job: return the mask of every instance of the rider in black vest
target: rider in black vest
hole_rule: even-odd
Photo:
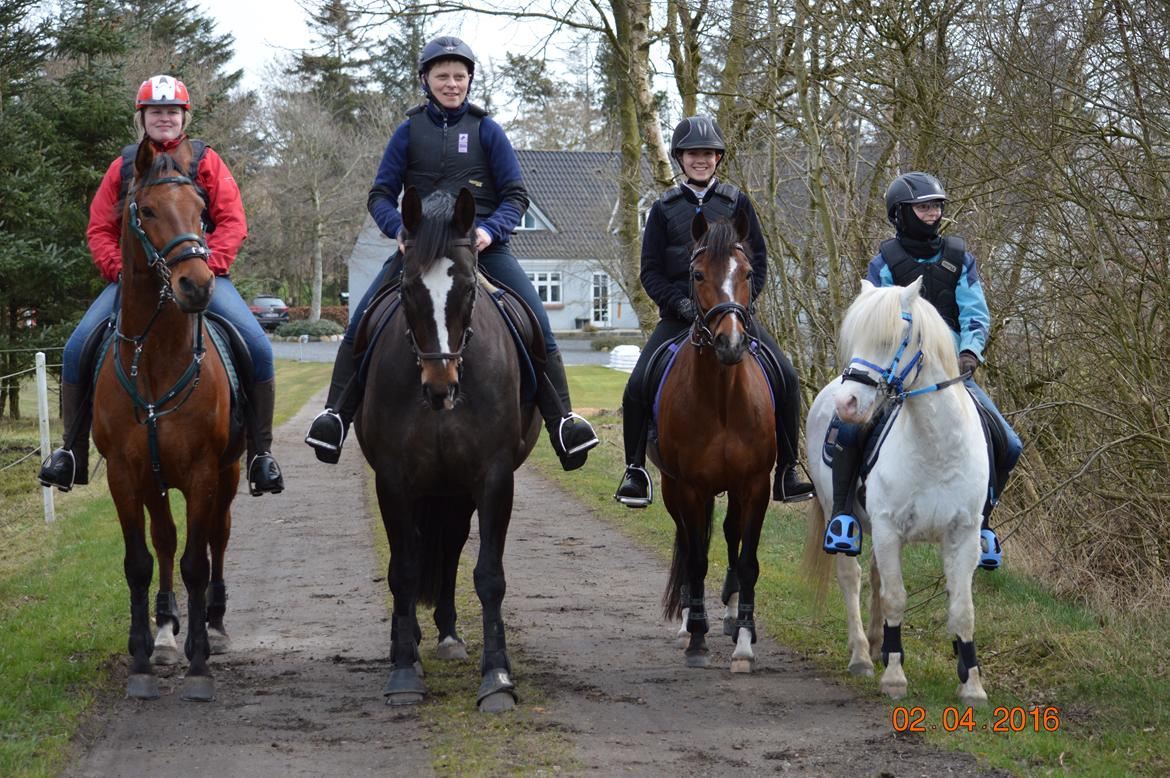
[[[673,131],[671,153],[687,178],[685,182],[668,190],[651,206],[643,236],[640,279],[648,295],[659,305],[660,321],[650,336],[627,383],[623,397],[623,432],[627,467],[614,499],[632,508],[644,507],[652,503],[652,480],[644,467],[646,439],[651,411],[644,399],[647,366],[658,347],[690,328],[697,314],[690,296],[689,269],[693,242],[691,227],[695,214],[701,211],[707,220],[732,219],[739,210],[746,213],[750,227],[748,240],[753,271],[752,301],[763,289],[767,271],[766,249],[759,222],[749,198],[735,186],[713,178],[726,147],[721,131],[713,120],[702,115],[684,119]],[[810,498],[813,487],[796,476],[800,393],[798,379],[792,365],[769,334],[752,319],[752,335],[760,339],[775,356],[783,379],[783,387],[776,387],[776,429],[779,458],[772,499],[793,502]]]
[[[888,188],[885,197],[888,221],[896,227],[896,237],[883,242],[869,266],[868,280],[876,286],[905,286],[922,277],[921,295],[936,307],[955,335],[960,371],[969,375],[964,382],[976,400],[996,417],[1005,433],[1007,450],[1006,462],[996,462],[1000,484],[1015,465],[1022,449],[1022,442],[972,376],[982,361],[991,318],[979,279],[974,256],[967,251],[963,238],[939,235],[947,195],[936,177],[920,172],[911,172],[898,177]],[[860,468],[861,451],[868,431],[855,424],[845,424],[835,417],[829,430],[833,443],[833,503],[824,545],[826,552],[860,553],[860,527],[853,515],[853,495]],[[995,570],[1002,562],[1001,544],[987,522],[996,501],[989,499],[984,510],[980,566]]]
[[[538,387],[537,404],[564,470],[573,470],[584,465],[589,450],[600,443],[588,421],[572,412],[564,365],[542,301],[532,283],[507,244],[529,203],[517,157],[502,128],[466,99],[475,73],[475,58],[467,44],[454,36],[440,36],[424,46],[417,72],[428,103],[411,110],[390,139],[366,201],[371,215],[385,236],[398,241],[398,251],[391,256],[351,314],[351,323],[338,350],[325,410],[315,418],[305,439],[321,461],[336,463],[350,424],[360,402],[362,387],[355,377],[354,342],[363,314],[380,287],[401,273],[401,216],[396,205],[406,186],[414,186],[422,198],[438,189],[457,195],[462,187],[471,190],[477,204],[476,245],[479,265],[489,276],[520,295],[538,318],[547,349],[547,362]]]

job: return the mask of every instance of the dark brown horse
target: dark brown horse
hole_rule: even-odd
[[[677,527],[670,578],[663,600],[665,616],[684,619],[679,638],[685,642],[687,666],[707,667],[709,660],[705,637],[708,628],[704,603],[704,587],[715,497],[725,491],[729,497],[724,529],[730,567],[724,589],[724,632],[736,640],[731,666],[733,672],[751,672],[754,660],[754,589],[759,570],[757,550],[770,494],[770,474],[777,456],[773,402],[768,383],[751,350],[761,346],[749,336],[752,267],[743,247],[748,231],[747,219],[741,212],[734,225],[721,221],[711,225],[698,213],[691,228],[696,246],[691,259],[691,295],[699,314],[662,387],[658,416],[659,444],[649,454],[660,470],[663,500]]]
[[[513,503],[513,472],[525,461],[537,438],[541,422],[533,407],[522,403],[518,355],[504,320],[490,300],[476,299],[484,293],[477,282],[474,243],[475,200],[465,188],[456,199],[443,192],[432,193],[423,203],[413,188],[407,188],[401,207],[406,236],[400,310],[370,349],[367,388],[354,426],[363,452],[375,472],[377,495],[390,550],[388,581],[393,597],[390,676],[384,690],[389,705],[420,703],[425,694],[418,649],[421,633],[416,617],[417,602],[434,603],[440,658],[466,657],[466,649],[456,631],[454,595],[459,555],[469,535],[472,512],[478,514],[479,551],[473,579],[483,610],[484,646],[477,704],[490,713],[514,707],[515,698],[501,612],[505,583],[502,556]]]
[[[151,699],[160,695],[150,662],[172,664],[178,661],[174,635],[180,630],[173,583],[177,535],[167,496],[168,488],[180,490],[186,501],[187,534],[180,569],[188,594],[188,632],[184,649],[190,664],[183,684],[182,698],[207,701],[214,698],[214,684],[208,667],[213,635],[225,642],[223,560],[230,530],[230,504],[237,490],[242,442],[231,446],[231,388],[217,349],[209,347],[203,316],[215,288],[200,217],[205,204],[187,175],[193,149],[185,140],[171,155],[155,153],[149,141],[140,144],[123,218],[122,238],[123,264],[116,335],[95,386],[93,438],[107,462],[107,480],[118,512],[125,543],[124,569],[131,595],[129,650],[132,660],[127,692],[133,698]],[[156,605],[157,638],[150,633],[148,599],[154,564],[145,537],[144,508],[150,512],[150,532],[159,567],[159,589]]]

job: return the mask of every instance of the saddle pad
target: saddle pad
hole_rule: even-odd
[[[646,373],[647,379],[644,384],[647,395],[644,399],[647,405],[651,407],[651,428],[656,431],[656,422],[658,417],[663,387],[679,350],[691,333],[688,329],[660,346],[651,357]],[[775,360],[761,341],[753,341],[749,350],[762,372],[768,386],[774,410],[777,405],[777,395],[775,387],[783,382],[778,366],[771,360]]]

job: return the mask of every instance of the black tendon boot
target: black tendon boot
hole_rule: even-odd
[[[355,376],[356,368],[352,343],[342,340],[339,346],[334,365],[325,409],[313,421],[304,441],[313,448],[318,459],[323,462],[334,464],[338,462],[343,444],[352,414],[343,416],[339,409],[344,395],[351,394],[345,390]]]
[[[259,496],[264,493],[278,494],[284,490],[284,484],[280,468],[271,454],[272,430],[272,421],[275,397],[274,380],[254,383],[248,395],[249,436],[247,458],[247,478],[251,496]]]
[[[559,352],[549,353],[537,400],[540,412],[545,422],[552,444],[566,472],[584,466],[588,450],[600,443],[591,425],[583,418],[572,412],[563,360]]]
[[[38,475],[38,481],[45,487],[56,487],[65,493],[75,485],[88,485],[88,461],[89,437],[92,415],[89,394],[86,387],[62,381],[61,388],[61,398],[64,427],[63,446],[53,451],[43,462]]]

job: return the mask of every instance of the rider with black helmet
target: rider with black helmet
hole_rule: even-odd
[[[630,507],[644,507],[652,503],[652,481],[644,466],[646,441],[650,412],[643,399],[646,368],[657,348],[689,328],[697,315],[689,287],[689,267],[693,241],[690,224],[699,211],[710,221],[734,218],[738,212],[745,212],[750,226],[748,241],[753,273],[752,300],[762,291],[767,271],[766,247],[758,219],[748,196],[731,184],[716,180],[715,173],[727,147],[717,123],[705,116],[683,118],[672,134],[671,152],[686,178],[685,182],[666,191],[651,207],[643,236],[640,277],[647,294],[659,305],[660,321],[649,338],[628,381],[623,396],[623,431],[627,467],[614,499]],[[777,358],[783,378],[782,394],[776,405],[776,425],[779,460],[772,499],[792,502],[810,498],[813,486],[799,479],[795,472],[800,394],[797,374],[770,335],[753,321],[753,335],[759,338]]]
[[[896,228],[896,236],[883,242],[869,265],[868,280],[876,286],[905,286],[922,277],[921,295],[935,306],[953,331],[961,372],[969,374],[965,382],[973,397],[997,419],[1006,437],[1006,461],[996,463],[996,485],[984,508],[980,567],[995,569],[1003,562],[999,541],[987,521],[1009,472],[1013,469],[1023,447],[1019,438],[972,376],[982,361],[990,323],[990,315],[973,256],[967,252],[963,238],[939,235],[947,197],[940,180],[924,172],[910,172],[895,178],[884,195],[888,221]],[[860,525],[854,520],[852,501],[860,463],[860,451],[868,431],[833,417],[833,510],[825,538],[825,550],[832,553],[848,542],[850,555],[860,552]]]
[[[305,439],[322,461],[337,463],[343,441],[361,398],[361,384],[354,379],[354,341],[363,314],[380,286],[400,273],[402,219],[397,202],[405,186],[413,186],[422,198],[439,189],[455,194],[465,187],[473,193],[476,204],[476,246],[479,264],[491,277],[519,294],[538,317],[547,347],[547,362],[537,401],[557,453],[566,471],[584,465],[588,451],[599,442],[588,421],[572,413],[564,365],[543,304],[532,283],[507,246],[529,203],[516,155],[502,128],[482,109],[466,100],[477,62],[468,45],[455,36],[440,36],[428,42],[421,53],[418,70],[420,86],[428,101],[410,110],[390,139],[368,196],[368,210],[385,236],[398,241],[398,247],[352,313],[351,320],[337,354],[325,410],[314,420]]]

